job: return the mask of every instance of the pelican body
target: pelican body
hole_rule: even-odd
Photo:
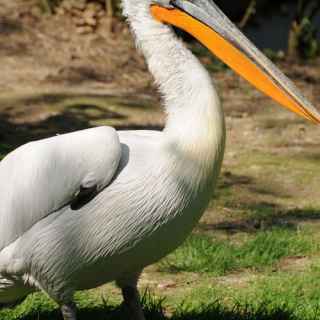
[[[205,210],[213,193],[222,163],[225,143],[225,126],[221,104],[213,83],[207,71],[175,35],[170,26],[175,25],[190,33],[260,90],[288,108],[313,122],[319,122],[320,117],[316,109],[305,99],[288,79],[246,39],[211,1],[199,0],[122,0],[123,10],[162,95],[167,117],[166,127],[162,132],[152,131],[116,131],[112,128],[102,127],[89,129],[29,143],[10,153],[0,164],[0,304],[15,303],[34,290],[42,290],[60,305],[65,320],[76,320],[76,309],[72,299],[75,290],[90,289],[110,281],[116,281],[122,290],[125,305],[129,308],[131,319],[144,320],[136,287],[139,275],[144,267],[157,261],[179,246],[191,231]]]

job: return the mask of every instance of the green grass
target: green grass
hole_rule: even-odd
[[[246,290],[240,290],[233,294],[233,300],[242,302],[240,304],[249,304],[251,308],[256,310],[260,308],[264,305],[264,309],[269,310],[275,309],[284,310],[291,314],[293,319],[304,319],[313,320],[320,319],[320,302],[319,298],[320,294],[320,288],[318,284],[320,273],[319,267],[305,267],[302,271],[296,272],[298,271],[289,272],[281,271],[266,275],[255,281],[251,282]]]
[[[147,320],[209,320],[214,319],[227,320],[319,320],[320,312],[319,294],[320,290],[318,286],[314,286],[310,289],[311,282],[314,282],[314,271],[300,275],[290,275],[279,273],[271,277],[259,280],[248,288],[235,290],[227,289],[218,286],[211,288],[207,285],[196,289],[188,296],[175,305],[170,305],[168,301],[147,291],[142,298],[145,315]],[[5,320],[19,319],[24,320],[52,320],[61,319],[58,308],[42,294],[34,294],[14,310],[0,310],[0,319]],[[91,292],[78,293],[76,299],[78,306],[78,320],[90,319],[105,320],[128,319],[122,308],[115,304],[107,302]]]
[[[195,308],[187,309],[178,309],[177,313],[171,319],[178,320],[209,320],[213,319],[226,320],[298,320],[291,311],[284,308],[279,308],[271,306],[261,305],[257,308],[254,308],[249,305],[243,304],[234,304],[233,308],[228,308],[224,306],[222,302],[218,301],[211,304],[201,305]]]
[[[320,313],[319,290],[316,285],[307,282],[313,278],[311,273],[309,280],[304,278],[307,275],[299,276],[296,275],[288,277],[286,274],[280,273],[275,276],[267,277],[262,280],[257,280],[255,284],[251,284],[246,288],[237,288],[233,287],[228,289],[216,287],[212,289],[205,287],[199,289],[193,293],[192,297],[188,297],[184,305],[177,306],[176,315],[173,319],[182,320],[180,319],[209,320],[213,319],[226,320],[316,320],[320,318]]]
[[[180,271],[195,272],[207,272],[216,275],[223,275],[228,272],[246,268],[255,269],[261,269],[274,266],[278,262],[284,257],[304,255],[315,251],[318,247],[307,232],[275,228],[268,231],[261,231],[253,236],[247,236],[246,234],[240,243],[232,243],[231,241],[221,240],[204,235],[193,235],[179,248],[165,259],[159,266],[162,271],[176,272]]]

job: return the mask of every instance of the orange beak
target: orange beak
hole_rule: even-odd
[[[161,22],[173,25],[187,32],[193,36],[210,50],[215,55],[223,61],[237,73],[265,94],[269,96],[283,106],[303,117],[315,123],[320,123],[320,114],[301,94],[291,81],[247,39],[217,7],[212,3],[207,1],[203,8],[198,6],[189,0],[170,1],[174,4],[174,8],[166,8],[156,5],[151,5],[151,12],[155,19]]]

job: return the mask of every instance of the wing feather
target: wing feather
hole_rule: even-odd
[[[121,156],[121,148],[118,135],[115,129],[108,127],[99,127],[75,132],[29,143],[18,148],[4,158],[0,163],[0,250],[18,238],[40,220],[66,205],[70,204],[83,189],[94,189],[98,192],[109,184],[116,172]]]

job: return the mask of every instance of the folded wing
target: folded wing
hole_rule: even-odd
[[[112,127],[99,127],[57,136],[50,138],[29,143],[20,147],[11,153],[0,162],[0,250],[18,238],[36,223],[57,210],[67,205],[71,205],[74,210],[88,202],[93,196],[109,184],[116,173],[121,156],[121,148],[117,132]]]

